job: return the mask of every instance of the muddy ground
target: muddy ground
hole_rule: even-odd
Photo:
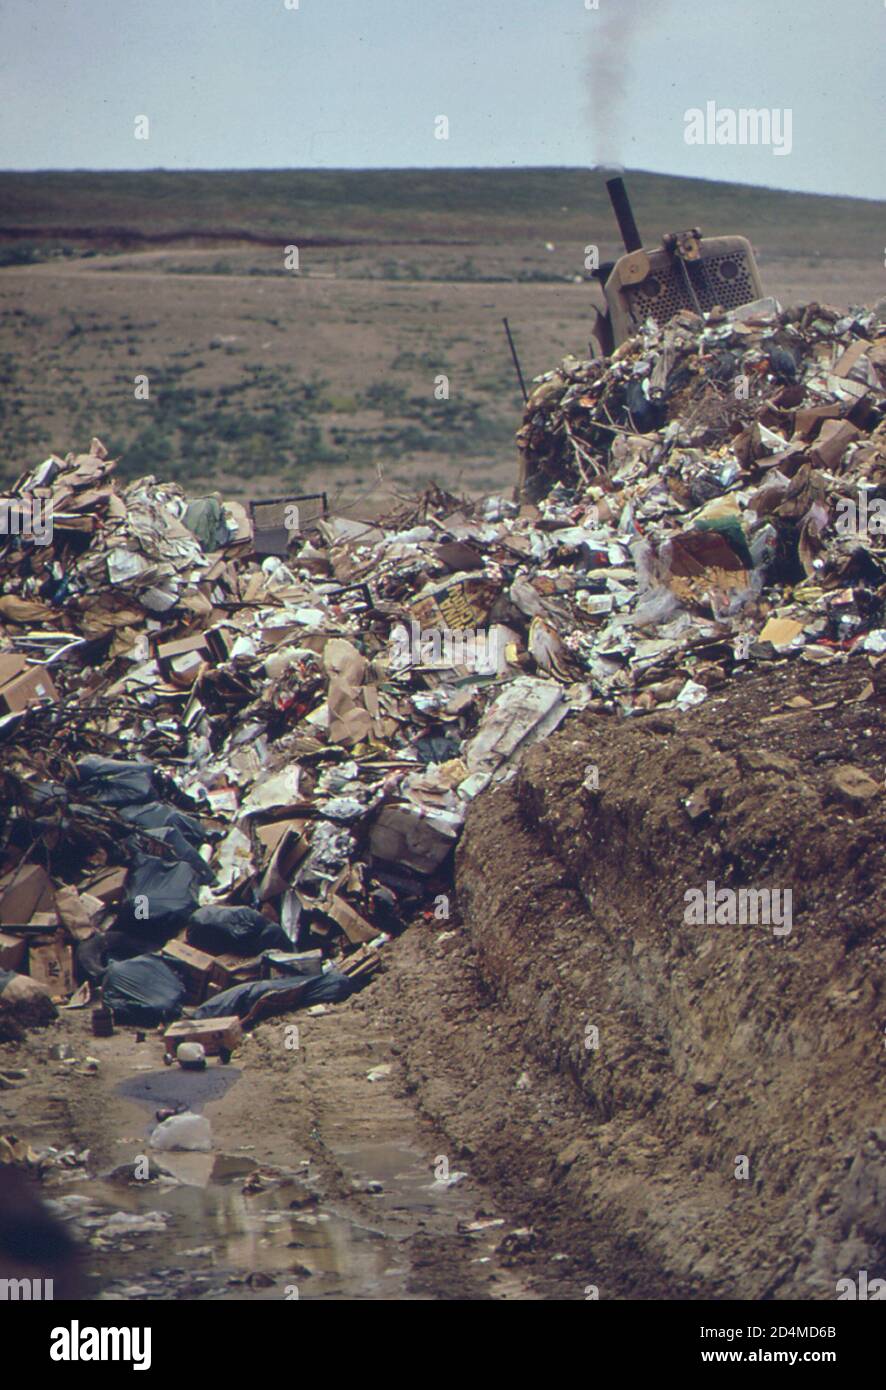
[[[91,1036],[88,1011],[62,1011],[58,1022],[0,1050],[0,1072],[27,1071],[0,1093],[0,1133],[74,1152],[69,1163],[44,1162],[41,1188],[83,1242],[86,1288],[104,1298],[623,1299],[649,1298],[834,1299],[837,1278],[885,1272],[886,1131],[883,1127],[883,953],[884,709],[880,674],[864,656],[823,668],[804,661],[761,663],[685,715],[661,711],[629,720],[585,713],[529,753],[517,778],[475,802],[457,855],[451,919],[422,919],[384,950],[385,972],[348,1003],[261,1024],[225,1068],[214,1061],[203,1075],[162,1068],[160,1035],[121,1028],[110,1040]],[[687,925],[683,894],[708,882],[793,891],[789,933],[758,925]],[[185,1098],[212,1121],[213,1154],[152,1154],[164,1171],[146,1182],[132,1178],[157,1108]]]

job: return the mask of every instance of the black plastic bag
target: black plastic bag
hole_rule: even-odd
[[[147,1027],[174,1020],[180,1015],[186,993],[184,984],[174,970],[157,955],[148,953],[126,961],[112,962],[106,972],[102,988],[103,1005],[112,1010],[116,1021]]]
[[[157,801],[144,804],[127,806],[121,812],[121,816],[140,828],[148,831],[168,827],[176,829],[196,850],[209,837],[198,819],[174,807]]]
[[[199,822],[170,806],[152,802],[144,805],[121,808],[120,815],[144,833],[166,845],[173,851],[177,859],[191,866],[202,883],[213,883],[215,875],[196,850],[204,837]]]
[[[87,939],[78,943],[75,952],[76,967],[78,979],[87,979],[96,985],[102,982],[111,961],[127,960],[144,952],[144,941],[118,931],[97,932]]]
[[[191,865],[172,861],[168,862],[150,855],[136,855],[126,886],[126,896],[118,912],[118,926],[152,940],[164,943],[189,920],[197,905],[197,875]]]
[[[159,790],[156,783],[154,766],[149,763],[116,760],[89,754],[77,761],[80,789],[91,798],[109,807],[127,806],[157,799]]]
[[[213,953],[230,953],[253,956],[269,949],[292,950],[292,943],[281,926],[273,922],[252,907],[204,907],[193,914],[187,928],[187,941],[198,948]]]
[[[302,1008],[321,1002],[340,1002],[353,992],[355,986],[349,978],[334,968],[319,976],[275,980],[253,981],[233,987],[214,996],[195,1011],[194,1018],[202,1019],[237,1015],[243,1020],[260,1003],[268,1003],[262,1011],[262,1015]],[[274,995],[280,996],[278,1008],[274,1006]]]

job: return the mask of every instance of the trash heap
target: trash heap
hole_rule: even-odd
[[[290,530],[256,525],[253,512],[214,496],[188,500],[179,487],[148,478],[120,487],[104,447],[95,439],[88,454],[51,458],[18,480],[7,501],[29,515],[52,515],[51,535],[8,534],[0,553],[0,1015],[45,1019],[46,998],[141,1027],[187,1018],[167,1035],[229,1052],[240,1034],[229,1023],[346,997],[378,969],[380,948],[422,909],[447,918],[451,855],[468,803],[524,742],[556,724],[568,711],[560,685],[527,672],[519,632],[494,623],[479,650],[448,642],[453,625],[481,627],[507,587],[507,574],[495,557],[517,515],[517,506],[495,499],[482,510],[435,490],[379,523],[319,513]],[[412,636],[432,628],[437,635],[426,648]]]
[[[842,312],[816,303],[785,311],[771,298],[729,311],[681,312],[662,329],[651,322],[607,359],[568,359],[541,379],[528,400],[520,434],[522,496],[536,501],[546,551],[535,588],[551,575],[546,617],[555,625],[565,665],[584,672],[594,690],[626,713],[662,705],[691,706],[743,664],[795,656],[829,664],[861,651],[876,659],[886,651],[884,617],[886,534],[886,315],[865,308]]]
[[[523,750],[575,711],[635,715],[660,707],[686,709],[758,662],[863,662],[877,690],[886,646],[886,425],[886,331],[877,312],[812,305],[786,312],[767,300],[726,313],[680,314],[662,331],[651,324],[608,359],[569,360],[537,382],[521,428],[522,500],[457,498],[436,488],[377,519],[295,510],[296,521],[263,530],[256,510],[147,478],[122,486],[99,440],[84,455],[54,456],[18,480],[6,502],[28,516],[51,506],[52,534],[0,535],[0,1018],[40,1021],[49,1003],[98,1004],[94,1026],[167,1024],[167,1046],[197,1042],[229,1054],[244,1027],[269,1014],[343,998],[373,975],[386,942],[421,911],[446,920],[452,852],[470,800],[512,771]]]

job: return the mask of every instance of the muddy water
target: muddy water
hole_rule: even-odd
[[[429,1160],[410,1141],[340,1145],[331,1150],[342,1171],[362,1198],[359,1214],[349,1211],[347,1200],[327,1201],[308,1163],[296,1169],[258,1166],[246,1146],[228,1153],[157,1152],[146,1145],[158,1109],[182,1107],[211,1116],[212,1104],[241,1079],[239,1068],[212,1065],[202,1072],[165,1069],[128,1078],[117,1089],[133,1106],[133,1148],[141,1150],[161,1172],[154,1181],[133,1180],[131,1159],[110,1178],[73,1174],[52,1192],[55,1209],[71,1224],[87,1252],[86,1269],[93,1295],[106,1299],[409,1299],[410,1261],[406,1245],[411,1235],[452,1229],[454,1220],[469,1221],[474,1214],[469,1198],[459,1193],[457,1176],[435,1181]],[[475,1255],[483,1261],[488,1243],[482,1239]]]

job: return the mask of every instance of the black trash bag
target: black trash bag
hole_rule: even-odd
[[[354,992],[355,986],[351,979],[334,968],[319,976],[273,980],[253,981],[233,987],[214,996],[201,1005],[192,1015],[196,1020],[236,1015],[243,1020],[259,1003],[267,1003],[260,1013],[264,1017],[276,1012],[290,1011],[323,1002],[340,1002]],[[279,996],[275,1006],[274,995]]]
[[[151,763],[116,760],[89,754],[76,762],[80,788],[90,797],[104,805],[111,807],[127,806],[157,799],[159,791],[155,778],[155,768]]]
[[[197,850],[208,837],[206,830],[198,819],[174,807],[157,801],[153,801],[143,805],[130,805],[121,810],[121,816],[133,824],[147,831],[168,827],[176,829]]]
[[[77,944],[75,951],[77,979],[87,979],[94,984],[100,984],[106,973],[111,961],[124,961],[144,952],[144,941],[118,931],[97,932],[87,939]]]
[[[209,884],[214,883],[215,875],[190,842],[175,825],[162,825],[154,828],[140,827],[142,834],[150,836],[168,847],[178,860],[189,865],[202,883]],[[138,854],[138,849],[134,848],[133,852]]]
[[[179,862],[168,862],[149,855],[136,855],[126,886],[126,895],[118,911],[117,927],[163,943],[178,932],[197,908],[197,875],[190,865]]]
[[[147,1027],[174,1020],[180,1015],[186,995],[185,986],[174,970],[156,954],[146,954],[124,961],[111,963],[106,972],[102,988],[102,1001],[113,1013],[116,1021]]]
[[[213,953],[231,953],[252,957],[268,949],[292,950],[293,944],[281,926],[272,922],[257,910],[247,907],[229,907],[205,907],[193,913],[187,928],[187,941],[195,947]]]

